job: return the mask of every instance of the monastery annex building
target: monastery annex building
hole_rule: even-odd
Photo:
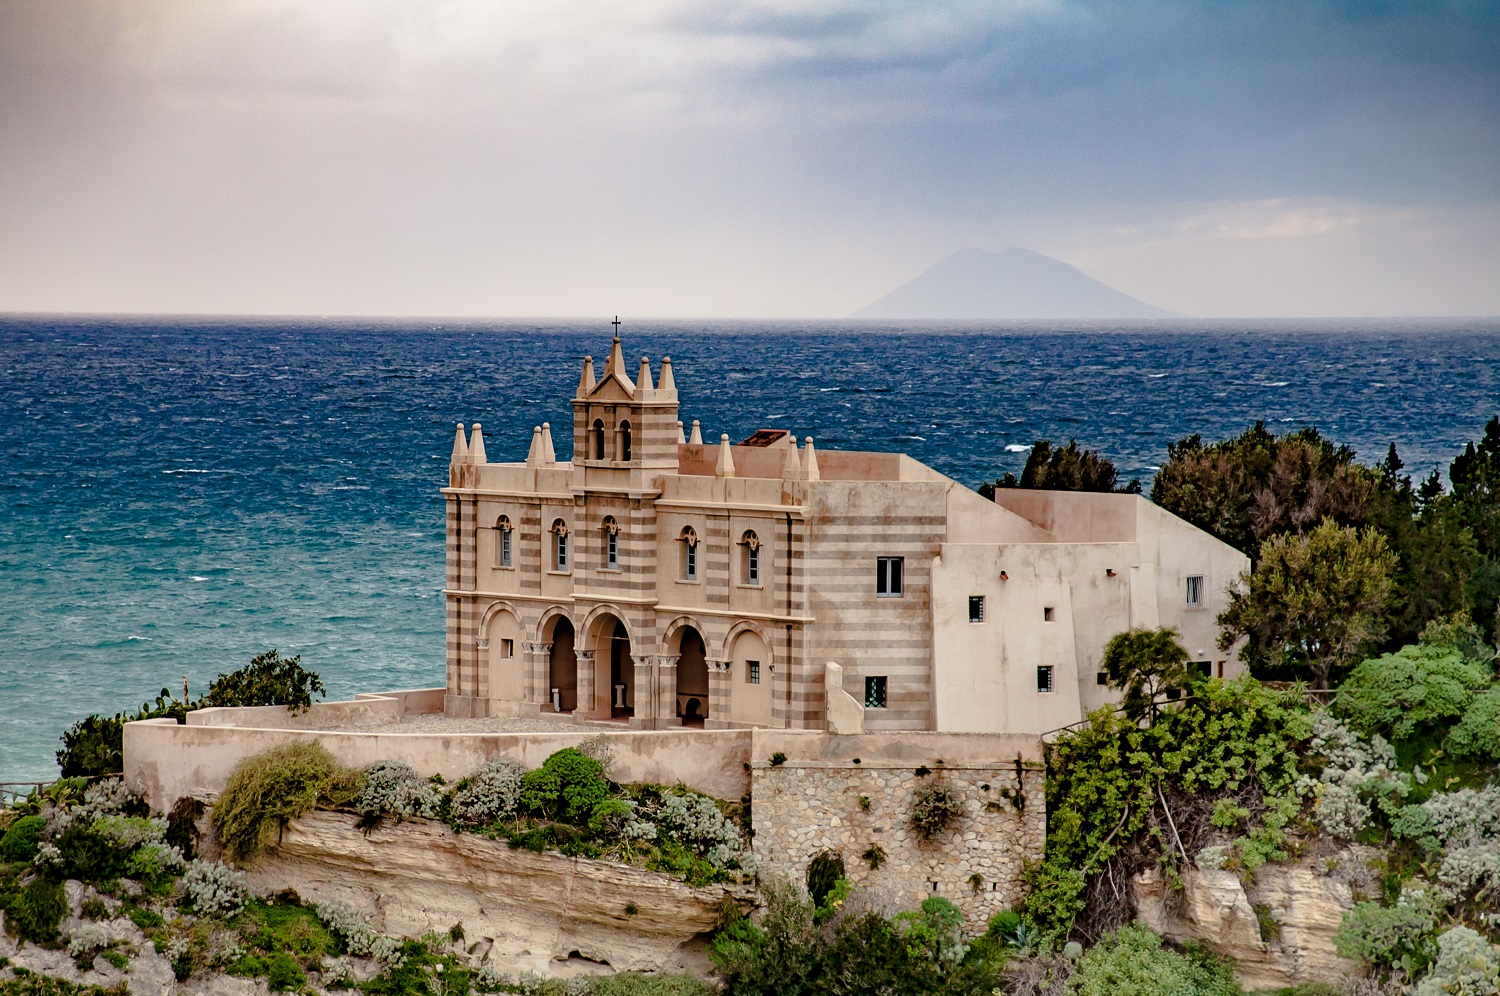
[[[826,729],[829,702],[860,704],[865,731],[1044,732],[1073,722],[1112,696],[1096,669],[1107,639],[1131,627],[1173,626],[1200,667],[1225,678],[1241,672],[1239,660],[1215,649],[1226,588],[1249,564],[1241,553],[1136,495],[1000,490],[993,502],[901,453],[820,451],[781,430],[761,430],[739,444],[703,442],[697,423],[685,434],[670,358],[662,360],[657,384],[645,357],[632,381],[617,337],[600,376],[586,357],[574,399],[572,459],[558,460],[548,424],[536,428],[525,463],[488,463],[479,424],[456,433],[447,489],[447,668],[445,712],[456,717],[566,713],[581,721],[615,720],[635,730],[677,727]]]

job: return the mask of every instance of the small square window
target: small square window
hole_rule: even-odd
[[[877,571],[876,594],[880,597],[900,597],[903,593],[904,558],[898,557],[879,557],[877,561]]]
[[[1193,667],[1204,677],[1213,677],[1213,662],[1209,660],[1193,661]]]
[[[1101,686],[1105,686],[1109,683],[1106,674],[1102,671],[1100,671],[1096,673],[1096,685]]]
[[[514,639],[501,639],[501,657],[509,659],[514,657]]]
[[[865,692],[864,707],[869,708],[885,708],[887,704],[887,676],[867,676],[865,680]]]
[[[1037,691],[1041,693],[1050,693],[1054,691],[1054,666],[1050,665],[1037,666],[1036,672],[1037,674]]]
[[[1055,608],[1050,606],[1043,609],[1044,622],[1051,622],[1055,621]]]
[[[759,684],[760,680],[761,666],[759,661],[753,660],[746,660],[746,682],[752,684]]]
[[[1204,582],[1203,575],[1185,577],[1185,589],[1186,605],[1190,607],[1197,607],[1202,605]]]
[[[985,622],[985,596],[981,595],[972,595],[968,597],[968,619],[970,623],[981,623]]]

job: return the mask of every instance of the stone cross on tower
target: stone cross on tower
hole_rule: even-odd
[[[615,336],[618,340],[618,333],[621,322],[617,314],[611,324],[614,326]]]

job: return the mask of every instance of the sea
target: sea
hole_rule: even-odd
[[[614,330],[605,319],[525,321],[0,316],[0,782],[52,778],[59,734],[82,715],[134,709],[164,688],[199,695],[215,676],[272,647],[321,673],[332,699],[359,691],[438,686],[444,681],[444,512],[441,494],[455,421],[481,422],[491,461],[524,460],[534,425],[550,421],[558,452],[570,452],[571,399],[585,353],[603,363]],[[705,440],[783,427],[823,448],[903,451],[970,486],[1021,469],[1033,441],[1077,439],[1148,485],[1172,442],[1192,433],[1219,440],[1261,419],[1278,433],[1310,424],[1372,463],[1394,442],[1415,476],[1446,465],[1500,410],[1500,320],[1192,321],[920,324],[774,321],[624,321],[620,330],[632,377],[642,356],[672,358],[684,421],[701,420]]]

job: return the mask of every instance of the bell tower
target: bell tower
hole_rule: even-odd
[[[574,412],[574,442],[573,465],[576,474],[581,468],[586,486],[613,485],[642,488],[651,471],[676,470],[681,433],[678,421],[678,398],[670,357],[662,360],[659,384],[654,384],[649,360],[642,356],[635,380],[628,375],[620,338],[615,336],[601,376],[596,382],[592,356],[585,356],[576,394],[572,401]]]

